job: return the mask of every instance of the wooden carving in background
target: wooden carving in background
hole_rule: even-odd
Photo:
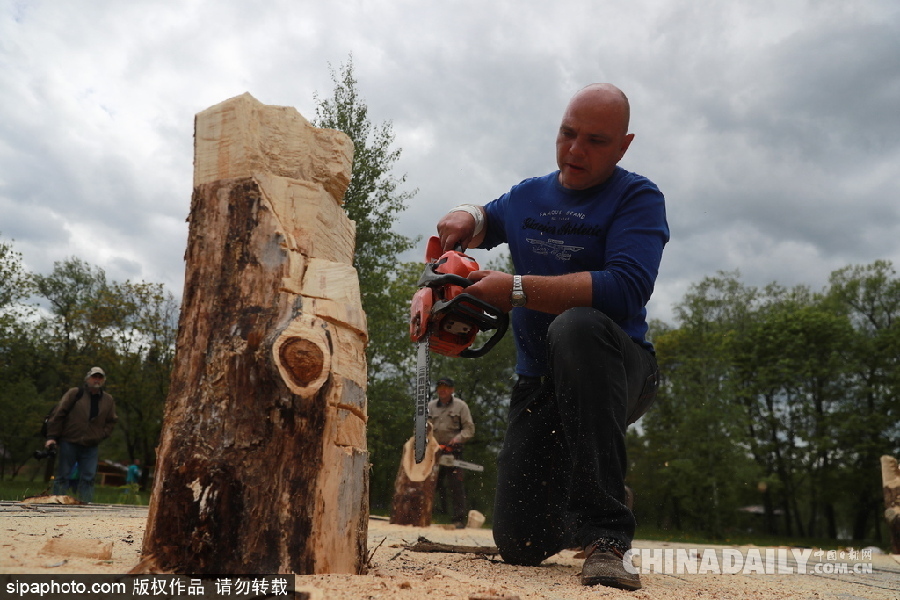
[[[416,463],[414,457],[414,438],[410,438],[404,445],[401,461],[395,481],[395,486],[390,515],[390,523],[395,524],[428,527],[431,523],[437,476],[436,457],[439,446],[434,437],[429,435],[424,460],[420,463]]]
[[[353,145],[341,132],[313,128],[294,108],[263,105],[247,93],[198,113],[195,122],[194,186],[186,260],[186,278],[176,351],[141,562],[146,570],[194,574],[361,573],[365,570],[368,509],[365,346],[368,336],[353,261],[355,228],[340,205],[350,179]]]
[[[900,555],[900,470],[897,459],[891,456],[886,455],[881,457],[881,465],[885,510],[884,515],[887,522],[891,544],[891,553]]]

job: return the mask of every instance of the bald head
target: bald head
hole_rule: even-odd
[[[557,138],[557,163],[560,169],[559,180],[564,187],[572,189],[586,189],[604,182],[612,175],[618,162],[625,154],[634,136],[628,133],[630,110],[628,99],[622,91],[612,84],[596,83],[579,90],[570,100],[564,113]]]
[[[627,133],[630,120],[630,103],[623,91],[611,83],[594,83],[586,86],[574,94],[570,101],[570,105],[576,101],[588,103],[598,107],[605,106],[612,110],[612,114],[618,113],[618,117],[621,121],[623,134]]]

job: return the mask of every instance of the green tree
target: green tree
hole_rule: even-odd
[[[664,379],[657,404],[643,420],[644,436],[637,431],[629,436],[633,470],[628,479],[637,487],[638,515],[656,517],[658,525],[680,527],[719,535],[741,520],[734,511],[742,504],[762,504],[765,508],[765,530],[800,537],[842,537],[850,531],[856,540],[878,537],[878,455],[898,450],[898,370],[900,283],[888,262],[878,261],[872,265],[851,267],[833,273],[830,289],[815,294],[803,285],[787,289],[773,283],[762,291],[742,285],[737,274],[720,274],[694,285],[676,309],[677,328],[654,326],[654,339]]]
[[[119,422],[112,439],[105,443],[102,450],[105,455],[120,460],[142,459],[147,466],[155,463],[155,450],[160,432],[163,408],[168,389],[176,335],[178,307],[172,295],[166,292],[161,284],[108,281],[103,270],[75,258],[55,263],[52,274],[35,276],[36,289],[49,307],[49,312],[34,330],[45,350],[40,355],[44,357],[45,387],[39,388],[49,407],[70,387],[80,385],[87,370],[94,365],[102,366],[106,372],[108,390],[116,399]]]
[[[4,325],[15,316],[10,314],[14,307],[31,293],[31,282],[28,274],[23,267],[21,254],[15,251],[12,242],[0,242],[0,327]]]
[[[837,421],[840,426],[836,433],[836,442],[844,451],[845,470],[842,474],[848,509],[852,514],[852,535],[854,539],[865,539],[881,528],[883,503],[880,492],[879,457],[884,454],[895,455],[900,453],[900,334],[900,279],[889,261],[879,260],[867,265],[852,265],[836,271],[831,276],[827,300],[833,303],[834,310],[850,319],[855,331],[851,346],[855,359],[850,365],[854,370],[852,384],[847,386],[845,401]]]
[[[727,349],[731,339],[740,336],[746,327],[756,298],[757,290],[741,285],[737,274],[721,273],[693,286],[675,311],[680,327],[655,333],[653,338],[663,376],[657,403],[643,419],[646,440],[630,438],[630,445],[635,451],[629,480],[636,489],[636,510],[655,516],[657,526],[702,531],[721,538],[733,522],[736,509],[753,498],[758,474],[747,453],[748,442],[744,417],[736,400],[737,392]]]
[[[34,369],[34,349],[29,334],[28,321],[33,318],[33,310],[21,303],[31,294],[32,286],[30,275],[23,266],[21,254],[15,251],[12,242],[0,242],[0,414],[4,415],[0,423],[0,478],[4,478],[9,462],[13,477],[38,447],[39,441],[35,436],[40,426],[43,407],[33,381]]]
[[[174,352],[179,307],[171,293],[166,292],[162,284],[126,282],[120,284],[115,282],[110,285],[103,301],[106,325],[104,338],[109,355],[104,359],[111,381],[111,392],[116,398],[119,420],[118,429],[122,435],[129,464],[135,458],[140,458],[146,466],[155,463],[155,450],[161,430],[164,403],[167,395]]]
[[[374,126],[370,120],[367,106],[358,91],[351,56],[338,72],[330,71],[335,86],[331,98],[316,97],[315,126],[339,130],[349,136],[355,146],[351,180],[344,198],[344,209],[356,225],[356,241],[353,262],[359,277],[363,308],[366,313],[369,336],[367,349],[368,377],[368,444],[373,467],[370,485],[373,508],[385,505],[384,497],[389,498],[402,444],[411,432],[412,401],[409,392],[412,379],[412,349],[408,336],[408,307],[421,266],[400,265],[399,256],[415,246],[416,241],[394,232],[392,226],[416,191],[401,191],[407,176],[395,176],[393,170],[402,151],[392,147],[395,138],[390,120]]]
[[[53,372],[48,374],[54,381],[56,388],[54,396],[58,398],[74,382],[80,382],[85,372],[103,355],[104,349],[101,337],[110,308],[102,302],[109,299],[108,286],[104,270],[73,257],[54,263],[54,270],[48,275],[33,275],[37,294],[47,302],[50,314],[41,321],[42,337],[48,348],[48,353],[57,357],[53,365],[47,365]]]
[[[381,346],[379,359],[374,369],[370,367],[367,392],[368,406],[367,440],[371,466],[370,477],[370,502],[373,509],[384,510],[390,506],[394,488],[394,481],[399,463],[403,444],[413,433],[414,404],[412,383],[415,371],[415,358],[414,347],[409,338],[409,301],[416,288],[416,283],[423,270],[423,263],[404,263],[398,266],[395,276],[386,282],[384,302],[380,303],[379,321],[369,319],[369,330],[378,327],[390,332]]]
[[[841,456],[834,435],[839,425],[836,418],[847,388],[847,366],[853,360],[849,348],[853,333],[848,319],[831,311],[821,298],[802,286],[789,290],[769,285],[763,304],[740,342],[730,351],[737,368],[735,376],[742,384],[742,400],[749,418],[752,454],[764,470],[771,488],[766,490],[767,518],[770,522],[775,503],[784,516],[784,529],[788,535],[837,537],[834,489]],[[770,495],[777,494],[777,503]]]
[[[370,122],[367,106],[358,91],[351,56],[346,64],[341,65],[340,74],[330,71],[335,87],[330,98],[323,99],[316,96],[316,116],[312,124],[318,127],[335,129],[343,132],[353,141],[354,151],[351,181],[344,197],[344,207],[348,215],[356,224],[356,245],[354,255],[354,266],[359,274],[364,309],[378,318],[378,300],[385,298],[384,289],[397,268],[399,255],[413,247],[416,241],[393,231],[392,227],[397,217],[406,207],[406,203],[415,195],[415,191],[400,191],[407,176],[394,176],[393,169],[401,154],[401,148],[392,148],[395,138],[391,121],[386,121],[376,126]],[[375,335],[376,349],[379,340]]]
[[[0,480],[6,475],[8,461],[10,465],[10,476],[15,477],[21,468],[31,457],[33,452],[42,448],[43,440],[37,435],[43,418],[46,413],[44,404],[41,400],[32,381],[24,377],[13,380],[0,380],[0,414],[4,415],[0,422]]]
[[[35,312],[22,304],[23,300],[29,297],[33,290],[31,276],[24,268],[21,254],[15,251],[12,242],[0,242],[0,381],[12,382],[17,381],[22,377],[31,375],[30,369],[22,368],[29,363],[28,357],[21,354],[19,343],[22,337],[27,334],[27,329],[23,325]]]

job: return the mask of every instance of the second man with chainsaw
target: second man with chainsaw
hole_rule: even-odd
[[[463,445],[474,437],[475,427],[468,405],[463,401],[454,395],[454,380],[445,377],[438,380],[436,388],[437,397],[428,404],[428,413],[434,437],[441,447],[437,457],[439,462],[442,456],[448,455],[456,459],[461,459]],[[457,528],[465,528],[467,517],[466,502],[462,469],[456,466],[440,465],[438,474],[437,485],[442,507],[446,507],[446,489],[449,485],[453,508],[452,519]]]

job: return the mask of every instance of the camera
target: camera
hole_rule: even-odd
[[[56,447],[52,447],[41,450],[37,450],[33,453],[33,457],[38,460],[55,457],[56,453]]]

